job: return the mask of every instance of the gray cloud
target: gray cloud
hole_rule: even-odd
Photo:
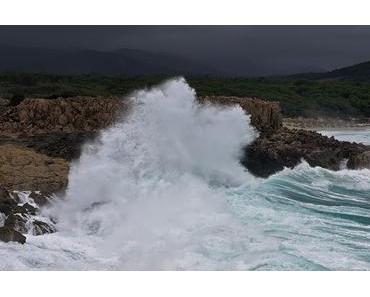
[[[204,62],[234,74],[253,75],[286,74],[304,71],[313,71],[328,70],[370,60],[370,26],[0,26],[0,43],[10,45],[71,49],[85,49],[110,50],[121,48],[130,48],[172,53]]]

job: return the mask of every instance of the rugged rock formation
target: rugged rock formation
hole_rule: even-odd
[[[128,101],[122,100],[118,98],[99,98],[76,97],[65,99],[26,99],[16,106],[8,108],[6,112],[0,115],[0,135],[36,135],[40,134],[61,132],[65,133],[88,132],[96,131],[112,124],[116,117],[129,108]]]
[[[347,164],[348,168],[353,169],[359,169],[370,168],[370,148],[369,146],[368,150],[358,154],[354,154],[350,156]]]
[[[221,96],[208,96],[204,97],[200,97],[199,101],[203,103],[208,103],[226,105],[240,105],[247,113],[251,115],[251,124],[257,128],[261,132],[266,133],[270,133],[275,131],[282,127],[282,116],[280,110],[280,106],[278,102],[269,102],[254,98],[227,97]]]
[[[18,105],[13,107],[9,107],[6,112],[0,115],[0,135],[8,135],[12,136],[17,135],[38,135],[48,133],[81,133],[97,131],[108,126],[113,123],[116,118],[129,110],[130,104],[128,100],[117,98],[101,98],[75,97],[64,99],[27,99]],[[254,126],[261,131],[273,131],[279,129],[282,125],[282,119],[278,102],[268,102],[255,98],[224,97],[222,96],[208,96],[198,98],[200,102],[204,103],[208,102],[213,104],[228,105],[239,104],[247,113],[251,114],[251,121]]]
[[[53,158],[37,153],[33,150],[22,147],[11,145],[2,145],[0,148],[0,184],[11,190],[39,190],[47,192],[56,192],[62,190],[67,186],[68,180],[69,165],[67,161],[59,158]]]
[[[75,97],[64,99],[27,99],[23,101],[17,106],[7,107],[5,112],[0,113],[0,144],[13,144],[30,148],[41,154],[45,154],[50,157],[56,157],[70,160],[78,158],[80,154],[82,144],[94,138],[101,129],[107,127],[113,123],[119,116],[123,116],[129,110],[130,105],[128,101],[120,98],[103,98]]]
[[[6,216],[10,214],[12,210],[16,207],[19,201],[19,200],[18,196],[13,194],[13,195],[6,189],[4,187],[0,186],[0,213],[2,213],[6,215]]]
[[[199,98],[200,102],[226,105],[239,104],[247,113],[251,114],[251,124],[255,126],[260,132],[260,137],[250,145],[244,149],[244,156],[241,163],[251,172],[256,175],[262,177],[266,177],[281,170],[285,167],[293,167],[300,163],[302,159],[306,160],[311,166],[319,166],[333,170],[339,170],[344,161],[348,159],[348,167],[353,169],[360,168],[370,168],[370,148],[364,145],[338,141],[315,132],[296,129],[282,128],[282,117],[280,110],[279,103],[275,102],[268,102],[253,98],[244,98],[215,96]]]
[[[38,207],[40,208],[44,206],[49,204],[53,199],[53,195],[49,193],[46,193],[38,191],[32,191],[29,196]]]
[[[251,145],[245,148],[245,153],[242,162],[253,174],[262,177],[266,177],[281,170],[285,167],[293,167],[300,163],[303,158],[306,161],[312,166],[318,166],[334,170],[339,170],[344,161],[348,159],[348,167],[355,169],[360,168],[370,167],[369,152],[365,152],[370,148],[364,145],[360,144],[338,141],[333,138],[329,138],[318,133],[311,131],[283,128],[281,128],[274,133],[269,135],[264,135],[255,140]]]
[[[12,241],[17,242],[23,244],[26,242],[26,237],[19,232],[14,230],[14,229],[6,227],[0,227],[0,240],[5,242],[9,242]]]
[[[7,111],[0,115],[0,144],[13,144],[30,148],[39,153],[52,157],[62,158],[68,161],[79,158],[82,144],[95,138],[99,130],[112,124],[117,117],[122,116],[131,108],[128,100],[117,98],[99,98],[75,97],[64,99],[26,99],[17,106],[8,107]],[[265,102],[259,99],[215,96],[199,98],[199,102],[226,105],[239,104],[246,112],[251,114],[251,122],[262,132],[273,132],[282,126],[279,104],[275,102]]]
[[[99,130],[112,124],[118,116],[123,115],[130,109],[129,101],[116,98],[95,98],[78,97],[65,99],[27,99],[17,106],[9,108],[0,115],[0,162],[0,183],[12,188],[41,190],[51,192],[63,189],[67,185],[68,163],[58,158],[69,161],[79,157],[82,144],[96,136]],[[206,104],[233,105],[238,103],[251,117],[251,123],[260,131],[260,137],[245,150],[245,156],[242,162],[251,172],[259,176],[267,176],[281,169],[285,166],[292,167],[298,164],[302,158],[312,165],[337,170],[344,159],[348,159],[348,167],[353,168],[360,168],[367,167],[369,163],[368,148],[362,145],[343,143],[323,136],[317,133],[294,129],[290,130],[282,127],[282,117],[278,102],[266,102],[259,99],[217,96],[199,97],[199,102]],[[33,150],[20,149],[21,145]]]
[[[48,218],[44,218],[46,221],[41,221],[38,216],[36,219],[35,216],[40,214],[40,207],[45,206],[51,199],[50,195],[37,192],[31,192],[28,197],[28,202],[21,201],[16,193],[9,191],[3,187],[0,186],[0,213],[1,217],[0,228],[0,240],[5,242],[14,241],[22,244],[26,242],[26,238],[23,234],[43,235],[41,234],[52,233],[56,231],[54,224]]]

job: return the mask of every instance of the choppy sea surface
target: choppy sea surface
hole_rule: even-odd
[[[136,106],[131,116],[103,132],[97,143],[85,145],[81,159],[72,165],[67,192],[59,201],[44,211],[43,215],[57,218],[57,233],[40,236],[27,235],[27,244],[0,243],[0,269],[5,270],[370,270],[370,170],[343,170],[335,172],[318,167],[314,168],[303,162],[294,169],[286,169],[266,179],[254,177],[239,164],[240,148],[257,138],[257,132],[249,123],[249,119],[240,108],[200,107],[195,100],[195,93],[183,79],[175,79],[153,89],[139,91],[130,97]],[[333,131],[333,135],[341,139],[369,142],[369,133],[364,131],[342,133]]]

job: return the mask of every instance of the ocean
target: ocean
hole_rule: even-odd
[[[293,169],[286,169],[265,179],[255,177],[239,164],[241,148],[258,137],[258,132],[251,126],[249,117],[238,107],[199,106],[196,102],[194,90],[189,87],[184,79],[179,78],[167,82],[153,89],[139,91],[130,96],[135,105],[131,115],[103,132],[97,141],[85,145],[80,159],[72,164],[66,194],[42,212],[44,216],[52,216],[57,222],[57,232],[40,236],[27,235],[27,244],[0,243],[0,270],[370,270],[370,170],[341,170],[336,172],[318,167],[312,168],[304,161]],[[369,143],[369,131],[355,130],[351,131],[321,131],[338,139]]]

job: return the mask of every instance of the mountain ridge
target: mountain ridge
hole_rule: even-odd
[[[300,73],[296,74],[287,76],[289,78],[298,79],[321,80],[327,79],[336,80],[366,81],[370,79],[370,61],[363,62],[348,66],[335,69],[330,71],[323,72]]]
[[[5,72],[9,71],[30,72],[37,72],[55,74],[89,74],[93,73],[106,74],[149,75],[185,75],[189,74],[196,75],[207,75],[213,73],[219,73],[220,71],[202,63],[180,56],[171,54],[124,48],[112,51],[103,51],[87,49],[73,50],[53,49],[32,47],[29,48],[0,45],[0,71]]]

